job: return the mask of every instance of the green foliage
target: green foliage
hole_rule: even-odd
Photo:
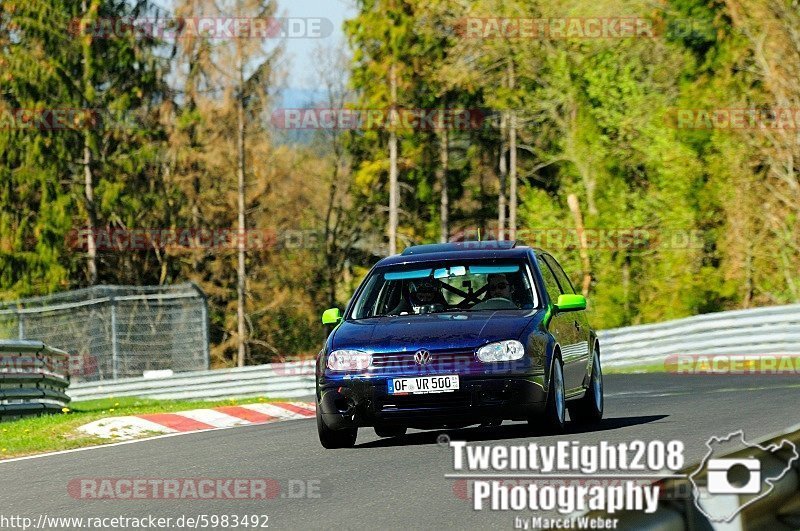
[[[546,247],[563,262],[578,287],[589,277],[588,299],[595,326],[606,328],[755,305],[785,303],[800,300],[800,195],[795,167],[800,155],[796,136],[753,130],[676,128],[675,109],[741,108],[782,104],[800,108],[797,14],[784,2],[672,0],[658,6],[638,0],[556,1],[357,0],[357,15],[344,26],[351,50],[350,96],[340,104],[362,109],[483,109],[486,118],[481,127],[447,130],[448,171],[442,173],[443,130],[399,129],[400,244],[433,242],[439,238],[442,191],[448,187],[450,235],[492,234],[496,228],[501,160],[508,155],[508,133],[500,128],[500,115],[516,116],[519,238]],[[247,309],[250,363],[315,352],[325,335],[318,314],[335,303],[341,308],[379,253],[385,227],[389,166],[386,128],[321,135],[306,145],[278,145],[267,125],[276,54],[257,43],[221,43],[199,38],[169,44],[142,37],[95,39],[66,32],[72,19],[162,15],[150,0],[4,0],[0,5],[0,297],[7,299],[79,287],[90,282],[85,249],[75,249],[71,238],[91,217],[84,176],[85,149],[90,153],[96,224],[99,228],[236,227],[235,114],[238,91],[247,92],[247,225],[282,234],[303,229],[320,235],[315,244],[293,249],[279,246],[248,251]],[[156,248],[133,252],[99,252],[97,282],[147,284],[195,280],[208,292],[215,360],[229,365],[235,345],[236,259],[232,249],[177,251]],[[659,33],[655,38],[558,39],[465,38],[456,30],[466,17],[563,18],[618,16],[652,19]],[[4,126],[15,109],[88,108],[126,119],[121,123],[50,131]],[[582,257],[568,197],[574,194],[584,227],[598,239]],[[608,243],[601,232],[646,231],[649,246]],[[243,88],[230,71],[239,53],[257,58]],[[220,7],[209,0],[183,0],[173,6],[179,16]],[[240,5],[268,17],[277,8],[273,1],[250,0]],[[398,98],[393,102],[389,81],[394,71]]]

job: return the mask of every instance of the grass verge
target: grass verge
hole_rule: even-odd
[[[663,363],[658,364],[644,365],[615,368],[603,368],[603,374],[639,374],[662,373],[667,372]]]
[[[76,402],[70,405],[67,411],[59,414],[25,418],[11,421],[0,422],[0,460],[7,458],[116,442],[112,439],[103,439],[83,434],[76,430],[80,426],[102,418],[150,413],[164,413],[222,406],[274,401],[270,399],[262,398],[214,401],[194,401],[156,400],[132,397],[116,398]]]

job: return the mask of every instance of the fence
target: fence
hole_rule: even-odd
[[[148,287],[99,286],[42,297],[31,298],[0,305],[0,338],[33,339],[55,346],[70,353],[70,372],[74,381],[97,381],[142,375],[145,370],[171,369],[175,371],[201,370],[209,368],[208,310],[205,295],[194,283],[170,286]]]
[[[729,311],[702,315],[655,324],[619,328],[598,332],[604,368],[618,371],[651,365],[663,364],[667,356],[683,354],[698,355],[728,354],[745,355],[800,355],[800,304],[743,310]]]
[[[28,415],[60,411],[70,400],[65,391],[70,382],[68,371],[69,356],[66,352],[50,347],[39,341],[20,341],[0,341],[0,419],[5,420]]]

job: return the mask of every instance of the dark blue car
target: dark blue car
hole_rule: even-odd
[[[525,420],[534,428],[558,432],[564,429],[567,407],[573,422],[599,422],[603,413],[603,389],[598,340],[585,317],[586,299],[578,293],[556,260],[546,252],[508,242],[489,241],[413,246],[376,264],[354,294],[343,315],[336,307],[323,313],[323,323],[335,325],[317,361],[317,424],[321,444],[327,448],[353,447],[359,427],[373,427],[380,437],[403,436],[408,428],[431,429],[500,424],[503,420]]]

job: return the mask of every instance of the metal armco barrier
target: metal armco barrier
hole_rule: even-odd
[[[598,332],[604,368],[618,370],[658,364],[663,363],[668,356],[681,355],[707,355],[722,354],[745,355],[800,355],[800,304],[712,313],[655,324],[611,329]]]
[[[315,360],[270,364],[240,368],[203,371],[185,372],[162,378],[129,378],[101,383],[81,382],[70,387],[69,394],[73,400],[84,400],[131,396],[156,399],[177,400],[207,400],[266,396],[280,398],[300,397],[313,395],[315,391]]]
[[[800,355],[800,304],[713,313],[656,324],[598,331],[604,368],[618,371],[631,370],[644,366],[663,364],[668,356],[725,354],[736,355]],[[314,360],[219,370],[183,372],[166,378],[129,378],[103,382],[83,382],[72,384],[69,394],[75,401],[116,396],[137,396],[161,399],[214,399],[261,396],[288,397],[309,396],[314,393]]]
[[[69,364],[69,355],[65,352],[51,347],[39,341],[21,340],[2,340],[0,344],[0,420],[4,420],[50,412],[59,412],[70,400],[66,392],[70,382],[68,370]]]
[[[753,530],[800,529],[800,459],[793,462],[790,470],[774,482],[772,490],[762,497],[754,499],[755,495],[741,494],[729,494],[706,503],[705,511],[717,509],[717,514],[728,515],[740,510],[727,522],[712,522],[696,505],[694,499],[694,486],[689,479],[672,479],[662,482],[660,500],[656,512],[649,514],[638,512],[623,512],[612,514],[589,512],[588,517],[619,518],[618,529],[656,529],[664,531],[702,530],[720,528],[730,531]],[[767,488],[762,478],[771,475],[778,476],[793,457],[793,450],[783,442],[788,440],[800,453],[800,426],[795,426],[790,432],[758,443],[762,447],[774,446],[781,449],[775,453],[749,447],[723,456],[727,459],[748,458],[752,456],[759,460],[763,489]],[[694,480],[705,489],[709,481],[707,471],[701,471]],[[683,471],[687,474],[694,474],[696,467]]]

